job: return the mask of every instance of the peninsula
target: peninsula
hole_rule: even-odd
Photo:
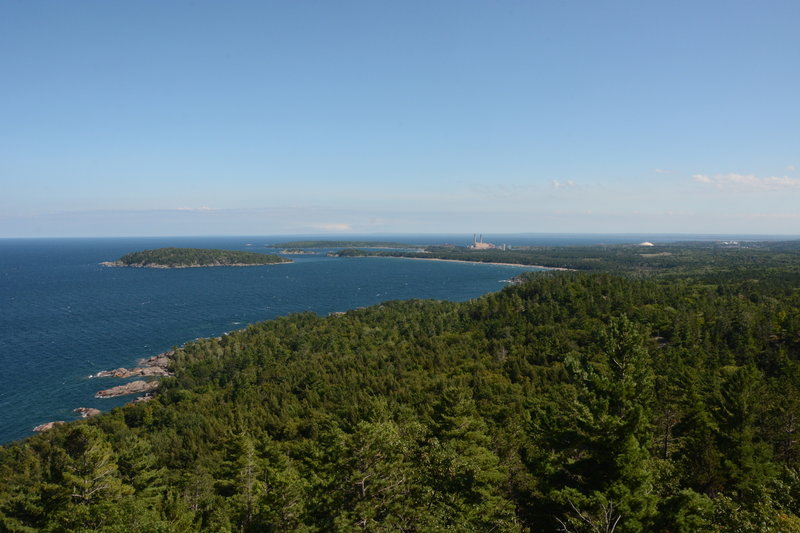
[[[113,267],[168,268],[213,267],[218,266],[252,266],[285,263],[291,262],[291,260],[272,254],[215,249],[180,248],[170,247],[129,253],[112,262],[102,262],[101,265]]]
[[[286,249],[319,248],[369,248],[410,249],[422,249],[423,246],[405,243],[382,241],[358,241],[336,240],[306,240],[304,241],[292,241],[280,243],[272,245],[273,247]]]

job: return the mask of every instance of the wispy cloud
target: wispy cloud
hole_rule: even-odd
[[[800,179],[786,176],[780,176],[760,177],[750,174],[742,174],[730,173],[728,174],[717,174],[712,176],[704,174],[695,174],[691,176],[695,182],[707,185],[711,185],[720,190],[726,191],[743,192],[774,191],[792,189],[800,189]]]
[[[796,165],[792,164],[786,166],[785,170],[789,172],[793,172],[797,170],[797,169]]]
[[[572,180],[568,180],[562,181],[553,179],[555,180],[551,180],[551,185],[554,189],[571,188],[577,184]]]
[[[176,208],[176,210],[181,211],[215,211],[219,209],[215,208],[214,208],[206,206],[203,206],[199,207],[180,207]]]
[[[658,168],[654,170],[654,171],[659,174],[668,174],[672,173],[672,171]]]

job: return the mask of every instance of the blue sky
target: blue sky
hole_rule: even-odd
[[[0,4],[0,237],[154,235],[466,232],[604,232],[800,234],[800,1],[412,1],[146,1],[8,1]]]

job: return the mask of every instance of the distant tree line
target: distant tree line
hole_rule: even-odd
[[[135,252],[124,255],[116,263],[122,266],[162,267],[213,266],[240,265],[262,265],[289,262],[289,260],[273,254],[214,249],[179,248],[169,247]]]
[[[274,247],[279,248],[346,248],[355,247],[378,248],[401,248],[405,249],[412,248],[422,248],[422,246],[404,243],[385,241],[357,241],[335,240],[307,240],[305,241],[292,241],[275,244]]]
[[[458,246],[431,246],[419,251],[345,249],[336,253],[341,257],[374,256],[456,260],[476,262],[492,262],[565,268],[587,271],[620,272],[643,272],[648,273],[668,271],[682,275],[693,274],[699,271],[774,268],[796,268],[800,241],[782,241],[778,242],[747,242],[730,245],[712,242],[674,243],[648,247],[636,245],[604,245],[549,247],[513,247],[502,249],[477,250]]]

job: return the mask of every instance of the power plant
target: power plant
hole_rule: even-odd
[[[485,242],[484,243],[482,233],[479,237],[477,234],[473,234],[473,243],[467,248],[474,249],[482,250],[489,249],[493,249],[497,247],[494,244]]]

